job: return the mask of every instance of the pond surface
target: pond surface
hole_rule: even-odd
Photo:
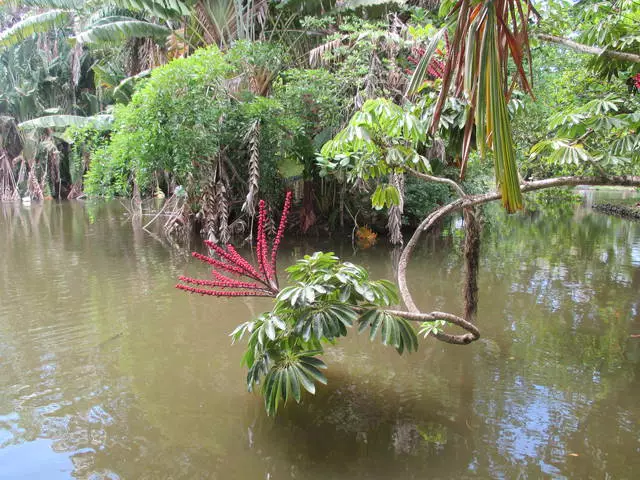
[[[188,295],[173,288],[180,273],[206,276],[206,267],[131,225],[118,204],[48,203],[30,206],[0,205],[0,479],[309,479],[562,478],[631,479],[640,476],[640,338],[630,338],[640,332],[640,224],[602,215],[587,207],[537,209],[510,217],[496,210],[489,210],[483,235],[478,322],[484,339],[466,348],[423,340],[417,354],[401,357],[395,351],[355,334],[327,351],[329,385],[297,406],[289,406],[275,419],[266,416],[259,396],[246,392],[240,345],[231,346],[228,334],[237,324],[270,307],[266,299],[218,299]],[[461,233],[454,223],[425,239],[408,272],[415,297],[424,309],[461,312]],[[394,254],[382,243],[368,250],[354,252],[349,240],[309,239],[286,245],[279,260],[282,268],[301,255],[324,248],[371,269],[372,277],[394,278]]]

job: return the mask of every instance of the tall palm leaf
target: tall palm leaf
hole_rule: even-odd
[[[28,38],[37,33],[45,32],[57,27],[67,25],[71,17],[68,11],[56,9],[48,11],[35,15],[27,17],[18,22],[11,27],[0,33],[0,49],[14,45]]]
[[[510,213],[523,207],[509,116],[506,106],[510,93],[517,82],[525,92],[532,94],[530,83],[531,71],[528,25],[529,19],[537,14],[530,0],[486,0],[479,2],[472,0],[457,0],[449,16],[455,19],[455,32],[448,54],[440,93],[432,120],[431,131],[435,132],[439,128],[441,115],[447,98],[452,95],[465,98],[468,103],[462,150],[462,158],[460,176],[464,177],[474,131],[481,154],[492,152],[495,166],[496,180],[502,194],[503,204]],[[413,77],[412,85],[423,82],[424,70],[417,69]],[[515,73],[510,80],[509,67],[510,59],[515,67]],[[529,72],[523,66],[525,56],[528,60]]]
[[[104,22],[85,30],[74,37],[75,40],[83,44],[94,43],[103,43],[112,44],[135,38],[152,38],[163,43],[172,32],[169,28],[149,22],[128,18],[117,17],[112,21]]]

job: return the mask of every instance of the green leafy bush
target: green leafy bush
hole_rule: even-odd
[[[287,269],[290,285],[279,292],[273,309],[254,320],[240,324],[231,335],[235,343],[248,334],[247,349],[242,362],[248,367],[247,384],[250,391],[261,383],[267,413],[274,415],[280,405],[289,401],[300,402],[303,389],[313,394],[317,382],[326,384],[327,380],[322,371],[326,366],[317,356],[323,353],[323,344],[347,335],[348,329],[357,324],[360,331],[369,330],[370,339],[374,340],[378,335],[384,345],[392,345],[399,353],[416,351],[418,347],[417,337],[411,323],[384,310],[399,301],[395,285],[385,280],[370,280],[365,268],[346,262],[342,262],[332,253],[315,252],[312,256],[308,255]]]
[[[232,72],[222,53],[215,46],[195,53],[192,57],[175,60],[163,67],[155,69],[150,77],[134,95],[130,104],[116,107],[114,129],[110,145],[96,158],[87,178],[87,194],[125,194],[128,190],[122,184],[123,170],[130,170],[141,189],[149,186],[154,170],[171,171],[178,183],[186,183],[200,163],[208,163],[219,151],[220,120],[230,101],[225,91],[224,80]],[[111,173],[115,176],[111,180],[107,177]]]
[[[114,129],[110,144],[94,154],[95,158],[86,180],[86,192],[91,195],[128,195],[134,180],[142,190],[149,190],[156,172],[168,172],[176,183],[184,186],[191,197],[195,199],[207,177],[222,156],[226,159],[232,194],[240,201],[249,172],[248,131],[257,123],[260,169],[260,187],[265,198],[270,199],[282,191],[282,183],[292,169],[291,165],[306,169],[306,175],[311,176],[315,152],[340,124],[344,103],[340,82],[329,72],[322,70],[280,70],[286,58],[279,46],[260,42],[239,42],[225,54],[215,47],[200,50],[190,57],[176,60],[153,71],[149,79],[141,80],[130,104],[116,106]]]
[[[440,183],[433,183],[425,182],[414,177],[408,176],[405,182],[405,194],[404,207],[405,223],[411,226],[416,226],[426,217],[428,213],[445,204],[452,199],[451,191],[448,186]]]

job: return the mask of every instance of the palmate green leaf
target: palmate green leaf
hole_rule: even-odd
[[[587,103],[579,109],[581,111],[586,112],[592,115],[602,115],[611,112],[617,112],[619,108],[618,105],[623,101],[618,97],[611,95],[605,96],[607,97],[595,99]]]
[[[599,115],[585,122],[586,126],[598,132],[603,133],[626,126],[626,124],[623,119],[616,116]]]
[[[575,142],[569,139],[556,138],[542,141],[532,147],[531,152],[531,158],[534,158],[543,153],[549,151],[547,159],[551,163],[563,165],[568,164],[578,165],[582,162],[588,161],[593,157],[585,149],[583,144]]]
[[[278,331],[283,331],[287,328],[286,323],[277,316],[270,312],[258,317],[251,327],[253,331],[251,336],[257,338],[258,345],[265,345],[267,341],[274,341]]]
[[[557,128],[562,127],[566,128],[580,124],[587,118],[587,114],[580,112],[571,111],[562,111],[557,113],[553,115],[549,118],[549,123],[548,127],[550,130],[554,130]]]
[[[383,310],[372,309],[365,312],[358,320],[360,333],[370,327],[370,340],[374,341],[379,331],[383,345],[390,345],[395,347],[397,351],[401,354],[405,351],[417,351],[418,345],[418,340],[412,325],[406,320],[402,318],[394,316]]]
[[[353,309],[345,305],[335,304],[327,304],[301,312],[300,317],[295,326],[294,331],[301,335],[304,341],[308,341],[313,337],[318,340],[326,339],[330,340],[347,335],[347,328],[352,326],[357,317],[357,315]]]
[[[389,207],[400,204],[400,195],[397,188],[395,186],[387,184],[379,184],[371,198],[372,207],[379,210],[385,207]]]
[[[120,43],[125,40],[135,38],[151,38],[163,44],[168,35],[172,33],[169,28],[159,25],[139,20],[132,19],[127,21],[116,21],[111,23],[98,25],[83,32],[74,37],[75,41],[85,44],[98,43]]]
[[[287,287],[281,290],[277,297],[278,301],[288,301],[292,307],[302,307],[314,304],[316,301],[316,297],[318,294],[322,295],[328,292],[327,287],[315,284],[306,284],[302,282],[298,282],[298,285]]]
[[[302,397],[302,388],[311,394],[315,394],[315,382],[326,384],[326,378],[320,370],[327,367],[320,359],[304,354],[317,352],[302,352],[273,366],[265,376],[263,390],[265,405],[268,415],[275,415],[281,403],[285,404],[292,399],[299,403]]]
[[[425,338],[432,334],[436,334],[440,332],[440,331],[447,323],[443,320],[434,320],[436,321],[423,322],[420,326],[419,334],[423,335]]]
[[[70,19],[70,13],[63,10],[51,10],[43,13],[27,17],[6,30],[0,33],[0,51],[18,43],[24,40],[34,34],[48,31],[56,27],[60,27],[66,25]]]
[[[81,128],[90,126],[99,130],[109,130],[113,122],[113,115],[102,114],[88,117],[69,115],[51,115],[37,118],[20,123],[18,126],[21,130],[27,131],[39,128],[47,128],[60,130],[70,127],[76,127]]]
[[[370,286],[375,298],[375,304],[382,306],[390,306],[399,302],[399,295],[398,290],[395,284],[387,280],[370,281],[369,287]]]
[[[610,147],[610,151],[612,155],[617,156],[622,156],[631,154],[636,153],[636,154],[640,153],[640,133],[634,135],[632,134],[626,135],[612,142]]]
[[[261,355],[253,360],[250,368],[248,369],[246,381],[247,383],[247,388],[249,392],[253,391],[255,385],[260,383],[261,379],[268,373],[271,366],[271,360],[269,355],[266,351],[261,353]]]

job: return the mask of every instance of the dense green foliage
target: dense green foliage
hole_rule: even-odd
[[[125,195],[131,193],[129,178],[130,173],[134,173],[138,184],[144,188],[150,184],[153,173],[160,169],[173,172],[179,184],[187,182],[189,175],[193,173],[195,161],[206,162],[218,153],[220,140],[219,119],[229,100],[223,93],[223,83],[231,69],[215,46],[184,59],[177,59],[166,67],[156,69],[149,80],[138,90],[129,104],[115,109],[116,120],[110,144],[94,164],[87,178],[87,193],[92,194],[106,194]]]
[[[398,302],[397,290],[392,283],[382,280],[370,280],[367,271],[363,268],[347,262],[342,262],[332,253],[317,252],[310,256],[306,256],[287,269],[290,285],[280,291],[271,312],[260,315],[257,319],[242,324],[231,334],[235,342],[248,335],[248,343],[243,362],[248,368],[247,382],[250,392],[258,382],[261,386],[268,414],[275,414],[281,404],[290,401],[300,402],[303,389],[314,394],[316,382],[326,384],[326,379],[321,370],[327,367],[317,356],[323,353],[323,344],[347,335],[348,329],[357,324],[360,332],[368,330],[370,339],[374,340],[378,334],[383,344],[393,346],[399,353],[416,351],[418,347],[416,334],[409,322],[383,309]]]

